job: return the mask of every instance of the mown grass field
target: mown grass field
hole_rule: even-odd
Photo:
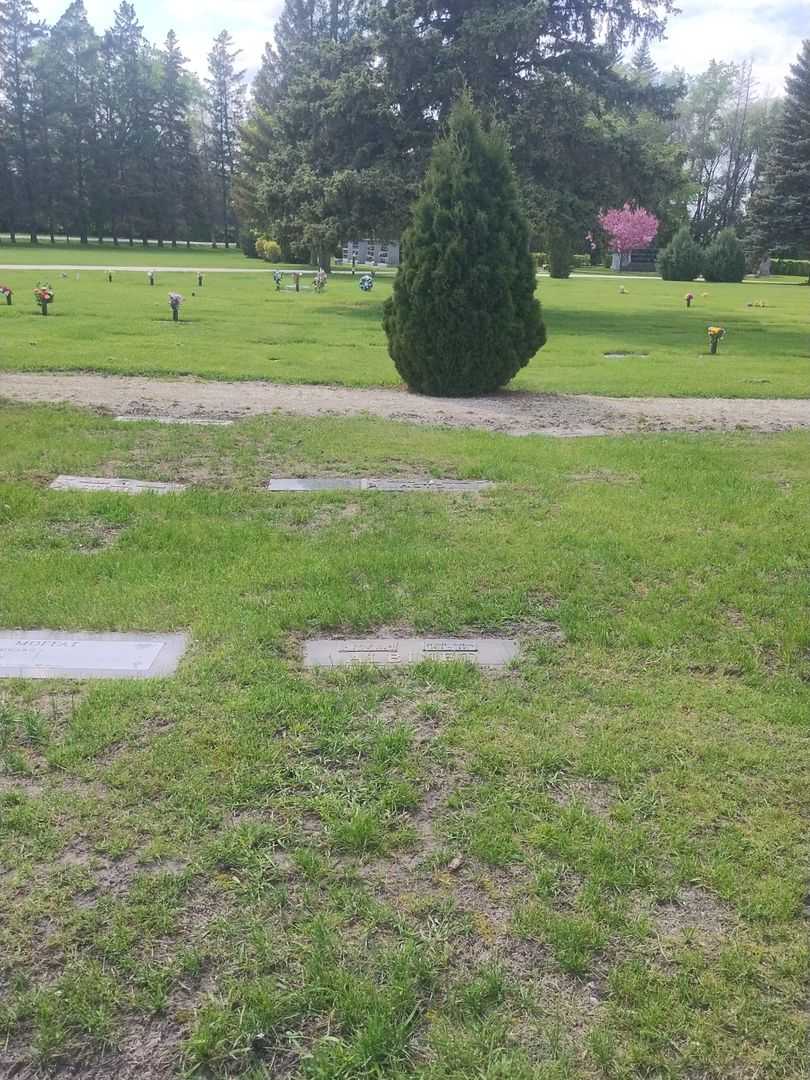
[[[0,414],[0,626],[190,631],[193,644],[176,677],[152,682],[0,682],[0,1075],[29,1075],[33,1067],[97,1076],[295,1077],[299,1080],[583,1080],[797,1078],[808,1075],[807,817],[810,810],[809,440],[806,435],[542,440],[414,428],[371,421],[266,419],[215,429],[125,425],[70,409],[5,407]],[[524,655],[513,669],[495,676],[453,664],[392,671],[304,672],[300,640],[325,633],[372,633],[383,627],[449,634],[482,631],[520,636]],[[260,487],[271,474],[432,474],[497,480],[494,490],[472,497],[366,494],[270,495]],[[160,497],[47,491],[57,472],[191,481],[188,494]]]
[[[77,242],[66,243],[63,238],[53,245],[43,238],[37,246],[20,241],[12,245],[4,238],[0,245],[0,264],[70,264],[112,266],[170,266],[195,268],[244,269],[261,265],[248,260],[239,248],[232,245],[227,250],[221,245],[216,248],[206,245],[187,248],[183,243],[173,250],[168,242],[162,249],[155,242],[145,246],[137,241],[131,248],[126,241],[121,241],[117,247],[108,241],[101,245],[93,242],[84,247]]]
[[[47,319],[39,314],[31,290],[47,274],[24,269],[0,272],[0,281],[16,290],[12,308],[0,304],[0,369],[93,371],[158,375],[190,374],[204,377],[361,386],[395,385],[399,378],[388,356],[381,320],[382,304],[392,288],[390,279],[379,278],[373,292],[364,295],[351,277],[333,277],[325,294],[276,292],[269,274],[208,275],[200,291],[192,275],[159,271],[155,288],[148,286],[146,274],[119,271],[110,285],[101,271],[53,273],[50,280],[57,294]],[[548,343],[510,385],[517,389],[630,396],[806,397],[810,392],[809,288],[753,281],[735,285],[691,285],[696,301],[688,311],[683,298],[688,286],[656,280],[617,280],[598,275],[561,281],[538,281],[549,337]],[[706,326],[720,323],[729,331],[717,357],[709,358]],[[170,289],[186,296],[181,324],[173,325],[166,297]],[[221,257],[241,267],[251,265],[238,253]]]

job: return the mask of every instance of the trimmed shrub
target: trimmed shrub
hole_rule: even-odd
[[[256,241],[255,245],[257,255],[264,260],[273,263],[277,263],[282,261],[282,251],[280,245],[274,240],[264,237],[259,237]]]
[[[795,276],[810,277],[810,260],[804,259],[773,258],[771,261],[771,273],[775,275]]]
[[[257,247],[256,234],[251,230],[245,229],[240,231],[239,238],[239,244],[245,256],[249,258],[257,258]]]
[[[435,143],[423,190],[414,207],[412,220],[403,237],[403,261],[383,313],[389,352],[400,375],[413,391],[442,396],[488,393],[507,383],[532,357],[545,341],[545,330],[535,292],[535,270],[529,250],[529,230],[521,206],[505,139],[499,128],[485,130],[468,94],[463,94],[453,108],[445,134]]]
[[[590,254],[574,254],[572,258],[572,264],[575,269],[590,268],[592,264]]]
[[[572,255],[570,242],[566,236],[559,234],[551,241],[550,248],[549,270],[551,278],[565,279],[570,276],[572,265]]]
[[[675,235],[669,245],[659,253],[657,264],[658,271],[665,280],[691,281],[701,274],[703,265],[703,251],[692,237],[688,227],[684,226]]]
[[[708,282],[741,282],[745,276],[746,268],[745,252],[733,229],[728,228],[721,231],[716,238],[704,252],[703,275]]]

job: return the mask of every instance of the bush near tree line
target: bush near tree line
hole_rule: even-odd
[[[771,273],[777,275],[810,277],[810,259],[797,259],[773,258],[771,261]]]
[[[255,242],[255,248],[257,256],[266,261],[273,263],[278,263],[282,261],[282,251],[280,246],[275,240],[265,237],[258,237]]]
[[[547,339],[536,294],[536,274],[529,248],[529,228],[521,204],[504,134],[498,126],[485,127],[468,94],[462,94],[451,111],[446,133],[435,143],[424,184],[402,243],[402,264],[383,312],[390,356],[407,386],[416,392],[443,396],[488,393],[506,384],[535,354]]]
[[[587,254],[574,254],[571,258],[571,267],[579,269],[592,266],[591,256]],[[549,255],[545,252],[534,252],[533,258],[538,269],[548,267],[549,263]]]
[[[741,244],[732,228],[722,230],[714,240],[705,250],[703,256],[703,275],[706,281],[715,283],[720,282],[742,282],[746,271],[746,257]]]
[[[674,235],[672,242],[659,253],[657,264],[658,271],[665,280],[691,281],[702,274],[707,282],[742,282],[746,272],[746,259],[743,247],[732,228],[725,229],[704,249],[693,238],[688,227],[684,226]]]

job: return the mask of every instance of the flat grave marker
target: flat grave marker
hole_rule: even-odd
[[[306,491],[310,492],[346,490],[359,491],[409,492],[461,492],[474,493],[486,490],[494,486],[492,481],[482,480],[469,481],[449,479],[344,478],[277,478],[270,481],[267,486],[267,490],[273,492],[283,492]]]
[[[234,420],[226,419],[190,418],[150,415],[135,415],[125,414],[114,417],[115,421],[124,423],[147,422],[168,425],[193,425],[216,426],[230,426],[234,424]]]
[[[72,490],[102,492],[121,492],[129,494],[138,494],[146,492],[153,492],[159,494],[179,493],[187,490],[187,485],[179,483],[152,482],[121,478],[84,477],[65,475],[60,475],[48,486],[53,490]]]
[[[169,675],[174,672],[189,643],[186,634],[176,633],[65,632],[46,630],[0,630],[0,678],[149,678]]]
[[[358,664],[399,665],[419,663],[427,660],[468,662],[480,667],[504,667],[519,656],[519,645],[514,639],[477,637],[473,638],[417,638],[317,639],[306,642],[304,646],[304,666],[309,667],[334,667]]]

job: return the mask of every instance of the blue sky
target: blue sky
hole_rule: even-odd
[[[810,37],[810,8],[805,0],[772,0],[680,0],[681,14],[671,18],[666,40],[653,45],[653,55],[661,70],[679,66],[691,72],[703,70],[711,59],[738,60],[753,58],[761,93],[772,95],[781,93],[790,62],[796,59],[802,37]],[[242,54],[243,67],[254,71],[266,41],[272,38],[273,25],[284,0],[202,0],[133,0],[149,39],[161,42],[169,28],[174,28],[194,69],[203,72],[211,39],[223,28],[229,29]],[[85,0],[91,22],[100,30],[108,26],[115,0]],[[49,21],[55,20],[67,5],[67,0],[39,0],[39,12]]]

